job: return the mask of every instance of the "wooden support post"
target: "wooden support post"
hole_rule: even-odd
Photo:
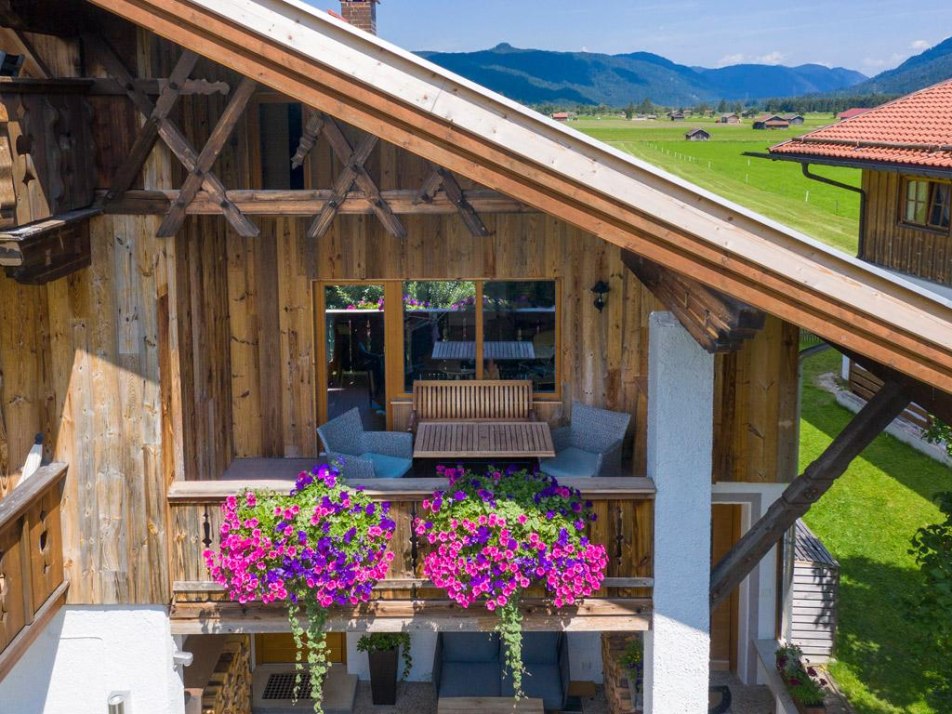
[[[167,117],[181,94],[181,89],[198,60],[198,55],[190,50],[184,50],[172,71],[167,85],[158,98],[152,112],[141,129],[125,161],[115,174],[112,184],[106,194],[105,202],[112,202],[129,190],[141,170],[159,135],[159,125]]]
[[[458,182],[453,174],[441,167],[435,165],[419,190],[414,202],[416,204],[422,203],[431,204],[440,188],[442,187],[446,196],[456,208],[468,229],[474,237],[488,237],[491,233],[486,226],[474,208],[467,200]]]
[[[364,136],[357,148],[345,162],[344,168],[336,180],[329,200],[314,219],[307,231],[307,236],[311,238],[320,238],[326,233],[337,214],[341,205],[345,200],[355,181],[357,169],[370,154],[378,141],[376,137],[368,134]]]
[[[186,209],[198,193],[206,176],[215,162],[245,109],[256,87],[256,83],[247,77],[243,77],[218,121],[196,162],[196,164],[181,187],[178,197],[171,207],[157,230],[157,237],[170,237],[175,235],[181,227],[186,217]]]
[[[139,111],[146,117],[150,117],[156,109],[153,103],[135,84],[135,79],[115,53],[101,38],[94,36],[86,36],[89,46],[97,50],[105,67],[123,87]],[[256,237],[259,233],[257,226],[245,216],[241,212],[227,196],[225,187],[214,174],[208,172],[203,175],[202,187],[221,207],[223,214],[239,235],[243,237]],[[158,121],[158,134],[188,171],[194,171],[198,161],[198,154],[185,136],[169,118],[165,117]]]
[[[789,485],[781,496],[718,563],[711,574],[710,602],[712,609],[722,602],[793,525],[832,485],[835,480],[845,471],[853,459],[881,433],[889,423],[903,411],[910,401],[905,392],[905,385],[899,382],[888,382],[879,391],[834,439],[830,445],[804,472]]]

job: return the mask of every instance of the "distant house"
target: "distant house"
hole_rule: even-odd
[[[551,118],[557,121],[565,122],[569,120],[570,116],[568,112],[556,112],[551,115]]]
[[[752,128],[760,130],[771,129],[784,129],[789,128],[790,124],[784,117],[776,114],[762,114],[754,119]]]
[[[722,114],[719,118],[719,123],[728,124],[736,124],[740,123],[740,118],[738,114],[734,113],[727,114]]]
[[[706,141],[710,139],[710,133],[701,128],[697,128],[685,133],[685,139],[689,141]]]
[[[680,111],[673,111],[668,113],[668,115],[671,121],[684,121],[685,117],[684,112]]]
[[[783,119],[787,121],[789,125],[802,125],[804,122],[804,117],[800,114],[787,114],[782,116]]]
[[[871,110],[869,109],[871,108],[855,107],[846,110],[837,114],[837,120],[842,121],[863,114]]]

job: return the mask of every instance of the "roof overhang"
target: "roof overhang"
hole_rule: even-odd
[[[930,168],[930,167],[865,160],[854,160],[806,154],[792,154],[745,152],[746,155],[780,161],[787,161],[805,164],[813,164],[887,172],[947,179],[952,178],[952,168],[948,169]]]
[[[620,246],[933,385],[952,393],[952,307],[909,285],[606,146],[323,13],[293,0],[90,0],[96,4],[298,100]]]

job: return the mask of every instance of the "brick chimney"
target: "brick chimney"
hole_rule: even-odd
[[[353,26],[372,34],[376,34],[376,5],[379,0],[341,0],[341,14],[344,20]]]

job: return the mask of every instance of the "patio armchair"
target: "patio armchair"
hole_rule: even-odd
[[[552,436],[556,457],[540,460],[540,471],[557,478],[568,477],[589,477],[603,475],[620,470],[622,445],[630,419],[630,414],[601,409],[574,402],[569,426],[553,429]]]
[[[356,407],[320,426],[317,430],[326,450],[325,457],[329,463],[339,462],[343,478],[400,478],[412,467],[412,435],[404,432],[377,432],[364,430],[358,409]]]

